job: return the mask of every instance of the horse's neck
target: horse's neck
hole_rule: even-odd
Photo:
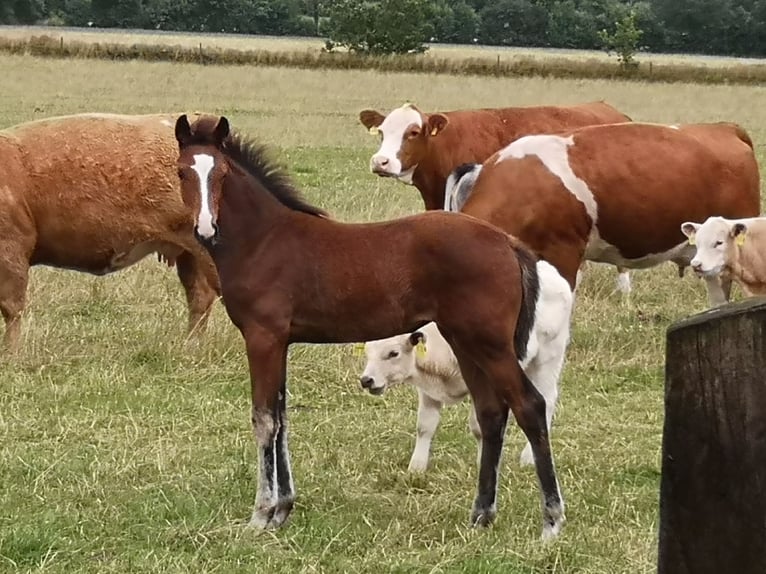
[[[254,190],[249,188],[255,185],[250,176],[243,174],[237,174],[232,179],[227,178],[221,199],[219,210],[223,212],[228,231],[226,240],[241,241],[251,243],[267,232],[291,210],[285,206],[267,190]]]

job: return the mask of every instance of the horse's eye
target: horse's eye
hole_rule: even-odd
[[[395,351],[390,351],[387,356],[386,358],[389,359],[395,358],[399,356],[399,352]]]

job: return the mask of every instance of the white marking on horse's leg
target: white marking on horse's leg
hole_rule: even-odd
[[[617,290],[621,293],[626,295],[630,293],[632,289],[631,283],[630,272],[622,268],[618,267],[618,276],[616,282]]]
[[[200,195],[200,210],[197,219],[196,228],[200,236],[207,239],[211,238],[215,235],[215,231],[212,213],[210,208],[209,197],[210,190],[209,183],[210,173],[214,166],[214,161],[213,157],[207,154],[194,154],[194,163],[191,167],[197,173],[200,185],[199,189]]]
[[[722,287],[720,279],[718,276],[704,277],[707,287],[709,304],[712,308],[726,303],[727,299],[726,295]]]
[[[412,454],[408,469],[411,472],[422,472],[426,470],[428,463],[431,442],[440,421],[440,410],[442,407],[442,403],[430,397],[420,389],[418,390],[419,405],[417,419],[417,434],[415,447]]]
[[[276,422],[270,411],[253,409],[252,417],[254,434],[259,450],[259,482],[253,514],[249,525],[261,529],[269,527],[272,520],[277,502],[277,475],[276,452],[276,437],[277,433]]]
[[[477,467],[479,467],[481,463],[481,454],[482,440],[481,429],[477,419],[477,417],[475,408],[472,403],[471,405],[468,422],[469,429],[477,441]]]

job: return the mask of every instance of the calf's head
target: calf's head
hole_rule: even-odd
[[[409,334],[401,335],[365,343],[366,364],[360,379],[361,386],[372,394],[379,395],[383,393],[387,387],[409,381],[417,375],[417,357],[416,348],[419,343],[425,343],[425,335],[419,331]]]
[[[435,137],[448,125],[448,118],[444,114],[438,113],[428,115],[421,112],[413,104],[406,104],[392,111],[386,116],[375,110],[365,110],[359,113],[360,122],[372,133],[381,135],[381,145],[377,152],[370,159],[370,171],[380,176],[396,178],[411,185],[414,171],[417,166],[428,153],[430,139]]]
[[[701,276],[715,276],[721,273],[731,261],[734,255],[734,251],[744,238],[747,228],[743,222],[727,220],[721,217],[710,217],[702,224],[691,222],[684,222],[681,227],[682,231],[696,247],[696,253],[691,262],[691,266],[695,273]]]

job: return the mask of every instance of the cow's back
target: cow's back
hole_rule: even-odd
[[[94,270],[112,253],[150,238],[162,240],[164,232],[169,237],[178,230],[188,226],[188,214],[182,202],[176,170],[177,148],[174,133],[175,114],[134,116],[111,114],[82,114],[40,120],[14,126],[3,131],[5,136],[18,142],[27,178],[27,184],[15,192],[23,201],[36,229],[36,249],[33,262]],[[82,258],[72,257],[79,252]]]
[[[604,102],[592,102],[571,106],[545,106],[466,110],[459,110],[443,113],[449,118],[449,125],[438,136],[430,140],[428,155],[415,172],[413,180],[429,209],[442,208],[444,201],[444,192],[447,178],[453,169],[464,163],[481,163],[498,150],[519,138],[531,134],[556,133],[588,125],[627,122],[630,118]]]

